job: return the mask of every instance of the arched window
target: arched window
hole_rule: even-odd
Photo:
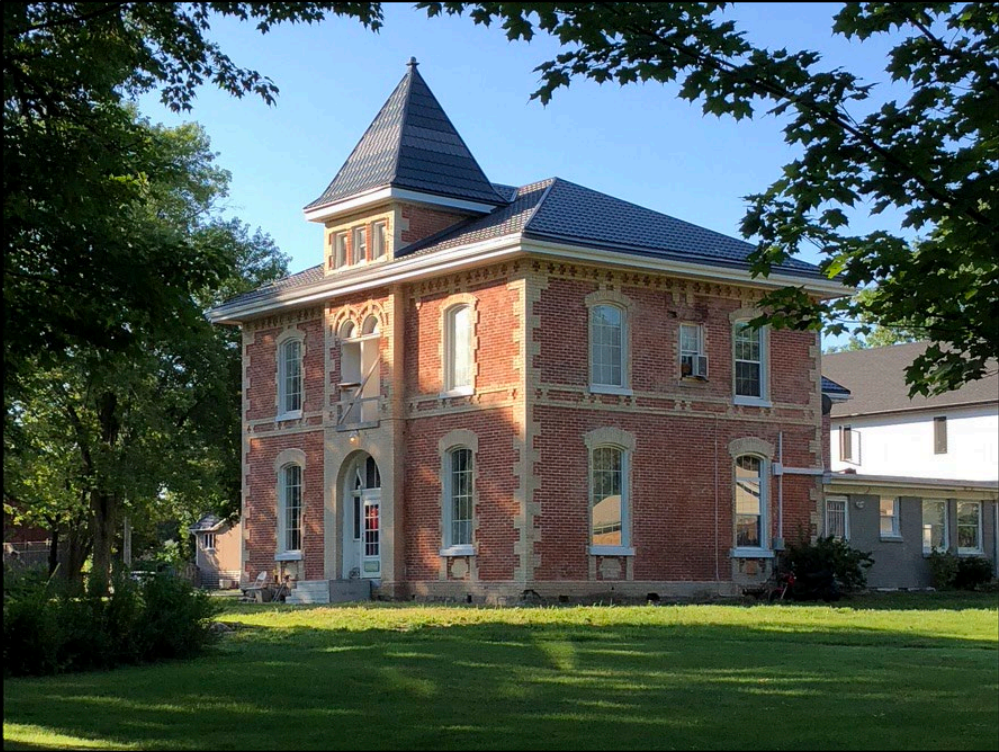
[[[590,455],[590,500],[591,522],[591,545],[595,547],[626,547],[630,545],[628,526],[628,479],[627,454],[622,448],[615,446],[599,446],[592,449]]]
[[[473,476],[473,451],[466,447],[456,447],[446,454],[444,501],[444,547],[473,546]]]
[[[377,335],[380,331],[378,320],[374,315],[368,315],[365,319],[362,325],[362,335],[366,336],[369,335]]]
[[[766,548],[768,543],[767,538],[767,486],[765,472],[766,462],[762,458],[752,455],[742,455],[736,458],[735,471],[735,548]]]
[[[445,317],[444,338],[445,342],[444,391],[448,393],[471,394],[474,390],[473,316],[472,306],[468,305],[457,305],[447,310]]]
[[[281,476],[278,525],[279,529],[279,553],[298,552],[302,551],[302,467],[297,464],[289,464],[281,467]]]
[[[281,344],[278,350],[279,355],[278,372],[278,397],[279,417],[297,417],[301,414],[303,401],[302,356],[303,346],[301,338],[289,338]]]
[[[590,307],[590,387],[600,387],[623,388],[627,387],[626,358],[625,318],[623,309],[615,305],[601,304]]]

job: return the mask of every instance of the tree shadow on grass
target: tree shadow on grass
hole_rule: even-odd
[[[999,721],[995,640],[932,636],[914,621],[910,628],[809,626],[805,613],[790,627],[794,610],[775,607],[751,625],[641,623],[621,625],[506,623],[501,612],[476,624],[352,630],[300,626],[239,630],[201,661],[5,683],[5,749],[90,745],[147,749],[589,749],[744,748],[748,749],[919,748],[957,749],[994,747]],[[78,742],[62,744],[31,736],[33,726]]]

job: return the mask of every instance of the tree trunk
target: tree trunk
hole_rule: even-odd
[[[89,589],[93,595],[104,596],[109,593],[111,570],[111,552],[115,531],[117,514],[115,499],[111,495],[95,490],[91,496],[91,537],[93,545],[91,575],[90,573]]]
[[[58,568],[59,558],[59,547],[60,533],[58,527],[52,527],[51,530],[52,535],[48,558],[48,571],[50,579],[55,574]]]

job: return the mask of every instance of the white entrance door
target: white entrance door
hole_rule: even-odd
[[[369,489],[362,492],[362,510],[363,516],[361,528],[362,537],[359,548],[361,578],[379,578],[381,573],[380,546],[380,489]]]
[[[345,496],[347,503],[344,511],[343,550],[343,577],[348,579],[357,578],[377,579],[381,577],[380,503],[381,495],[380,476],[376,462],[369,456],[361,456],[354,464],[348,476]]]

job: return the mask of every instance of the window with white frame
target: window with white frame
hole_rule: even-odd
[[[279,522],[279,547],[281,552],[298,552],[302,550],[302,467],[297,464],[287,464],[281,470]]]
[[[924,554],[929,554],[935,551],[943,551],[948,549],[948,539],[947,502],[942,500],[923,499],[922,504],[922,548]]]
[[[856,464],[860,464],[860,452],[861,448],[860,437],[860,432],[855,430],[850,425],[840,426],[839,436],[840,438],[840,457],[841,461]]]
[[[734,327],[735,396],[742,399],[759,401],[765,399],[766,389],[766,359],[764,329],[751,328],[746,322],[738,322]]]
[[[213,532],[208,532],[202,534],[202,546],[205,551],[213,551],[216,546],[216,534]]]
[[[704,348],[704,335],[703,326],[694,324],[681,324],[679,329],[680,337],[680,372],[682,377],[687,378],[689,377],[707,379],[707,360]]]
[[[600,446],[592,449],[590,456],[590,497],[591,519],[591,544],[595,547],[626,547],[630,545],[628,526],[628,475],[627,453],[622,448],[615,446]]]
[[[900,504],[898,498],[881,498],[879,506],[880,518],[880,538],[897,538],[901,536],[900,527]]]
[[[982,554],[982,504],[977,501],[957,501],[957,542],[959,554]]]
[[[766,514],[767,510],[767,486],[764,472],[766,464],[764,460],[754,455],[742,455],[736,458],[735,469],[735,548],[765,548],[767,544]]]
[[[383,258],[386,252],[387,242],[387,224],[383,221],[372,223],[372,260],[377,260]]]
[[[332,258],[334,268],[340,268],[346,266],[348,262],[347,251],[347,232],[338,232],[333,234],[331,239],[332,247]]]
[[[934,435],[934,454],[947,454],[948,448],[947,419],[945,415],[940,417],[934,417],[933,421]]]
[[[300,414],[303,400],[302,358],[302,340],[298,338],[292,338],[283,342],[279,348],[278,398],[279,416],[290,416]]]
[[[352,235],[352,264],[359,264],[367,261],[367,238],[366,227],[362,226],[354,229]]]
[[[471,305],[457,305],[447,310],[445,317],[445,338],[444,391],[448,393],[471,394],[474,389],[473,312]]]
[[[463,447],[451,449],[446,455],[445,518],[445,548],[472,546],[473,514],[473,454],[471,449]]]
[[[842,540],[849,540],[849,535],[848,500],[844,497],[837,497],[831,496],[826,498],[826,535]]]
[[[603,387],[622,388],[626,387],[626,366],[625,321],[624,311],[616,305],[601,304],[590,307],[590,336],[591,348],[590,381],[592,387]]]

